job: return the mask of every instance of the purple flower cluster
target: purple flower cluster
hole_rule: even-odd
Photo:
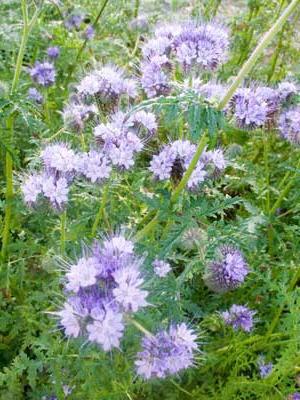
[[[127,119],[125,114],[121,112],[112,115],[111,122],[104,124],[100,124],[95,127],[94,133],[96,140],[100,145],[105,155],[111,160],[112,164],[123,169],[128,169],[134,165],[134,155],[143,149],[143,143],[139,136],[151,136],[156,132],[157,126],[155,115],[144,111],[139,111],[129,116]]]
[[[230,104],[227,110],[228,114],[232,113],[236,123],[240,127],[244,129],[271,128],[275,126],[277,122],[277,117],[283,103],[288,100],[297,93],[297,86],[290,82],[281,82],[277,88],[261,87],[242,88],[236,91],[236,92],[230,101]]]
[[[90,40],[94,38],[95,34],[95,31],[93,26],[92,25],[88,25],[84,32],[83,36],[86,40]]]
[[[66,129],[77,133],[81,133],[83,131],[85,124],[91,117],[97,113],[97,109],[95,105],[88,105],[77,102],[70,102],[64,109],[62,114],[63,116],[64,125]]]
[[[283,112],[280,116],[279,121],[279,131],[282,137],[287,140],[291,143],[293,144],[300,145],[300,107],[298,106]]]
[[[187,140],[178,140],[165,146],[158,155],[154,155],[151,161],[149,169],[157,179],[164,180],[172,178],[175,181],[179,181],[188,167],[196,151],[196,146]],[[226,166],[226,162],[222,150],[218,149],[213,151],[204,151],[201,156],[196,167],[189,180],[187,185],[189,189],[195,189],[211,175],[210,171],[212,167],[213,172],[222,171]]]
[[[154,268],[154,273],[160,277],[164,277],[171,271],[171,267],[169,263],[162,260],[156,259],[152,264],[152,265]]]
[[[52,86],[55,82],[56,72],[53,64],[46,61],[47,62],[36,62],[33,67],[29,70],[30,75],[33,81],[39,85],[46,87]]]
[[[72,151],[66,143],[56,143],[45,147],[42,151],[40,157],[43,164],[43,170],[39,173],[35,173],[26,177],[21,185],[21,189],[26,203],[32,206],[38,201],[40,194],[47,198],[53,207],[58,210],[61,210],[67,202],[68,198],[69,186],[76,173],[78,158],[76,154]]]
[[[223,318],[225,323],[232,326],[234,330],[236,330],[240,329],[246,332],[250,332],[252,330],[254,322],[253,321],[253,317],[256,313],[256,312],[249,309],[248,307],[240,305],[235,305],[235,304],[231,306],[229,310],[222,313],[221,314],[222,318]]]
[[[292,400],[300,400],[300,393],[299,392],[295,392],[292,396]]]
[[[67,17],[64,24],[67,29],[70,30],[76,29],[76,30],[80,29],[80,27],[84,19],[84,15],[80,14],[73,13]]]
[[[154,37],[146,42],[142,49],[143,59],[141,63],[141,84],[148,97],[152,97],[164,95],[168,95],[171,91],[170,76],[171,71],[175,68],[174,61],[179,63],[185,72],[192,70],[214,70],[226,60],[229,44],[227,30],[213,23],[199,25],[192,23],[162,25],[155,30]]]
[[[189,71],[193,67],[200,68],[206,70],[212,71],[225,62],[227,58],[227,54],[229,46],[229,39],[227,30],[222,27],[212,23],[197,25],[193,23],[188,23],[182,27],[181,33],[175,37],[172,46],[174,50],[176,58],[185,71]]]
[[[105,352],[114,348],[118,348],[125,328],[124,319],[126,313],[134,313],[148,305],[146,298],[149,293],[141,288],[144,282],[140,272],[144,260],[135,255],[133,243],[120,234],[105,239],[102,243],[96,241],[90,255],[85,254],[76,264],[70,266],[66,275],[65,287],[67,295],[66,301],[62,309],[56,313],[60,319],[60,323],[67,336],[76,337],[82,336],[91,342],[99,344]]]
[[[42,104],[43,102],[43,96],[36,88],[32,87],[28,89],[28,99],[37,103],[38,104]]]
[[[116,107],[121,96],[126,95],[131,98],[135,97],[137,93],[136,88],[136,82],[132,79],[126,78],[123,70],[113,65],[106,65],[91,72],[83,78],[77,86],[78,94],[84,99],[89,99],[94,96],[101,107],[105,110],[112,110]]]
[[[52,46],[48,48],[47,49],[47,54],[49,58],[54,60],[58,58],[60,53],[60,48],[57,46]]]
[[[158,378],[165,378],[166,376],[176,374],[181,371],[188,368],[193,365],[195,353],[198,349],[196,334],[183,323],[176,325],[171,325],[168,331],[159,331],[155,336],[147,335],[142,339],[142,351],[138,353],[135,363],[138,375],[145,379]]]
[[[214,82],[203,83],[201,80],[197,79],[193,79],[192,81],[191,88],[197,93],[198,93],[205,99],[212,102],[215,101],[220,101],[223,97],[225,95],[226,87],[221,84]],[[189,83],[185,81],[185,86],[189,88]]]
[[[216,292],[224,292],[235,289],[241,285],[244,281],[249,271],[247,263],[246,263],[242,254],[239,250],[230,246],[225,246],[220,248],[220,256],[218,260],[214,261],[208,265],[204,278],[206,285],[212,290]]]
[[[266,363],[265,360],[263,356],[260,356],[257,362],[259,370],[260,376],[261,378],[265,378],[270,375],[273,369],[273,365],[270,361],[270,363]]]

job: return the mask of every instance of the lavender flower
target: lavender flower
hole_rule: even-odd
[[[237,125],[245,129],[254,129],[265,126],[269,127],[273,125],[275,121],[275,117],[280,107],[280,99],[277,90],[265,87],[259,87],[257,88],[245,88],[237,90],[230,103],[230,108],[232,109]]]
[[[171,267],[169,263],[162,260],[157,259],[151,264],[153,265],[155,274],[159,276],[160,277],[164,277],[171,271]]]
[[[192,330],[187,327],[186,324],[182,323],[183,324],[171,326],[168,331],[160,331],[155,336],[149,335],[145,336],[142,340],[142,346],[143,350],[137,354],[137,358],[135,362],[138,375],[145,379],[158,378],[165,378],[166,376],[175,374],[193,365],[194,359],[194,354],[198,348],[196,341],[197,337]]]
[[[138,133],[142,136],[152,136],[156,133],[157,129],[157,126],[156,117],[154,113],[143,111],[145,110],[141,110],[136,112],[131,116],[129,118],[127,124],[128,127],[132,129],[137,133]]]
[[[95,31],[93,26],[92,25],[88,25],[84,33],[84,37],[86,40],[90,40],[94,38],[95,34]]]
[[[300,393],[299,392],[295,392],[292,396],[292,400],[300,400]]]
[[[185,71],[187,71],[194,67],[212,71],[225,62],[227,58],[227,54],[229,46],[228,34],[226,30],[222,27],[212,23],[199,25],[198,26],[192,23],[188,23],[182,27],[181,33],[176,36],[172,44],[177,61],[181,64]]]
[[[69,179],[73,176],[76,170],[76,164],[78,159],[75,154],[73,150],[69,148],[68,144],[64,143],[54,143],[46,146],[42,151],[40,157],[43,162],[46,171],[49,175],[58,176],[63,176]]]
[[[81,156],[81,161],[80,166],[77,171],[80,172],[88,179],[93,183],[98,182],[98,183],[110,177],[111,169],[112,169],[107,158],[100,152],[91,149],[88,153],[83,153]]]
[[[146,291],[141,289],[140,287],[143,283],[143,279],[141,279],[140,274],[138,268],[132,265],[126,267],[116,271],[113,274],[113,278],[117,285],[115,289],[113,289],[113,294],[117,302],[117,303],[121,305],[123,310],[126,311],[136,312],[139,309],[148,305],[147,301],[145,299],[149,293]]]
[[[260,377],[263,378],[265,378],[270,375],[273,369],[273,365],[270,361],[270,363],[265,363],[265,360],[263,356],[260,356],[257,363],[259,368]]]
[[[60,319],[60,323],[64,329],[66,335],[75,337],[82,336],[100,345],[105,352],[119,346],[120,340],[123,335],[124,327],[123,319],[125,314],[135,312],[148,305],[146,299],[148,292],[142,289],[144,282],[140,270],[144,260],[135,254],[133,243],[121,235],[114,235],[101,242],[95,242],[90,254],[85,253],[74,265],[68,265],[65,284],[65,292],[67,296],[67,300],[62,310],[55,313]]]
[[[229,310],[222,313],[222,317],[227,325],[231,325],[232,326],[234,330],[236,330],[240,329],[246,332],[250,332],[252,330],[253,326],[253,317],[256,313],[257,312],[251,310],[245,306],[237,305],[233,304]]]
[[[296,94],[297,94],[298,89],[296,85],[294,83],[290,82],[282,82],[278,85],[278,89],[280,100],[283,102],[290,99],[290,98]]]
[[[82,21],[83,23],[84,16],[79,14],[73,14],[69,16],[68,17],[65,21],[65,27],[69,30],[75,29],[79,29],[81,25]]]
[[[67,203],[68,199],[68,195],[69,189],[68,182],[63,176],[57,179],[52,176],[44,176],[42,186],[43,193],[49,200],[54,208],[61,210],[66,203]]]
[[[83,78],[78,86],[77,85],[78,94],[84,98],[88,98],[92,96],[95,96],[100,105],[109,109],[113,109],[122,95],[126,95],[133,98],[137,95],[135,80],[125,78],[124,71],[113,65],[107,65],[93,71]]]
[[[64,124],[66,128],[77,133],[83,132],[85,122],[89,120],[95,113],[96,115],[97,110],[96,106],[92,105],[79,104],[71,103],[65,107],[63,111],[63,116]]]
[[[34,67],[31,68],[29,72],[31,77],[34,82],[42,86],[47,87],[52,86],[55,82],[56,72],[53,64],[48,62],[36,62],[34,66]]]
[[[147,61],[141,64],[141,85],[149,99],[156,96],[165,96],[169,94],[171,90],[168,73],[168,68],[164,67],[166,64],[166,58],[156,58],[157,59],[152,59],[151,62]]]
[[[80,288],[84,288],[96,284],[97,280],[96,277],[99,272],[97,268],[97,261],[94,257],[84,258],[79,259],[77,264],[72,265],[69,272],[66,275],[67,280],[66,289],[74,292],[78,292]]]
[[[119,348],[120,339],[122,338],[124,329],[123,318],[122,314],[117,312],[109,307],[104,308],[106,309],[98,308],[92,309],[91,316],[94,319],[93,323],[87,325],[88,338],[91,342],[95,342],[101,345],[104,351],[108,351],[114,348]]]
[[[142,54],[145,59],[147,58],[151,59],[151,57],[156,56],[168,55],[171,49],[171,40],[165,36],[163,37],[158,37],[151,39],[147,42],[144,45],[142,49]]]
[[[239,250],[229,246],[220,248],[220,259],[215,261],[208,265],[206,273],[204,279],[208,287],[212,290],[216,292],[225,292],[236,288],[240,286],[244,281],[249,271],[246,263],[242,254]]]
[[[284,112],[280,115],[278,127],[279,127],[279,131],[282,137],[287,140],[291,143],[293,144],[300,145],[300,107],[295,107]]]
[[[180,181],[184,173],[188,168],[196,150],[196,146],[187,140],[178,140],[165,146],[158,155],[154,155],[150,163],[149,169],[157,179],[162,180],[173,178],[171,179],[176,182]],[[222,171],[226,166],[226,162],[221,148],[213,151],[204,151],[193,172],[187,184],[187,187],[192,190],[196,190],[203,181],[209,176],[208,173],[210,169],[215,174]]]
[[[48,48],[47,49],[47,54],[50,59],[57,59],[59,56],[60,52],[60,48],[57,46],[53,46]]]
[[[42,176],[39,174],[34,174],[26,177],[21,185],[21,189],[24,199],[24,201],[30,205],[33,205],[37,200],[39,195],[42,191]]]
[[[43,97],[41,93],[35,88],[31,87],[33,88],[29,88],[28,93],[28,99],[29,99],[37,103],[38,104],[42,104],[43,102]]]
[[[111,160],[112,164],[121,168],[128,169],[134,165],[134,155],[142,150],[143,144],[140,138],[136,134],[132,132],[118,119],[118,115],[113,117],[111,122],[107,124],[101,124],[95,127],[94,134],[97,141],[101,144],[103,153]]]
[[[198,79],[193,79],[192,82],[191,86],[194,91],[198,93],[206,99],[212,102],[214,101],[218,101],[219,102],[223,97],[225,93],[226,89],[226,87],[221,84],[213,82],[209,82],[204,84]],[[186,81],[184,85],[188,88],[190,83]]]

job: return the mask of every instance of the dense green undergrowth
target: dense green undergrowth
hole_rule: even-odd
[[[94,22],[102,6],[98,1],[4,1],[0,3],[0,155],[1,182],[0,215],[2,238],[0,340],[0,397],[5,400],[26,399],[122,399],[139,400],[214,399],[267,400],[287,399],[298,389],[300,373],[299,339],[300,335],[299,261],[300,247],[299,148],[280,137],[276,129],[245,131],[228,122],[216,106],[179,88],[174,95],[148,101],[141,97],[139,106],[148,107],[160,117],[158,133],[136,161],[133,170],[113,174],[107,186],[80,181],[71,190],[64,220],[59,213],[44,204],[36,210],[25,206],[20,188],[23,172],[37,167],[40,148],[57,140],[69,142],[76,149],[83,147],[82,138],[63,128],[61,112],[73,87],[95,63],[116,63],[134,75],[139,75],[140,48],[157,22],[166,20],[189,18],[216,19],[229,27],[231,38],[230,57],[216,74],[220,82],[231,84],[264,33],[273,25],[291,1],[182,1],[107,1],[95,28],[95,38],[84,43],[81,32],[69,31],[63,25],[63,16],[73,8],[85,13],[85,27]],[[76,260],[83,246],[91,244],[94,238],[115,232],[123,226],[131,237],[137,237],[136,249],[146,257],[145,269],[151,271],[151,260],[158,256],[169,260],[173,272],[166,279],[148,283],[152,305],[137,314],[138,321],[152,333],[172,321],[188,320],[199,335],[199,348],[194,367],[172,378],[144,381],[137,377],[133,364],[139,345],[140,332],[130,325],[120,350],[105,353],[98,347],[79,340],[66,339],[49,312],[55,311],[63,302],[61,259]],[[215,180],[208,182],[202,191],[193,194],[183,190],[174,203],[172,196],[178,182],[170,184],[155,183],[147,169],[152,155],[157,153],[162,144],[179,138],[183,134],[197,144],[206,131],[210,148],[223,147],[228,163],[225,172]],[[285,79],[299,82],[299,4],[243,81],[273,86]],[[232,244],[241,250],[251,270],[244,284],[236,290],[222,294],[210,292],[203,279],[205,268],[214,258],[217,247]],[[60,46],[61,53],[56,63],[57,75],[56,84],[43,92],[47,102],[41,106],[27,99],[27,92],[31,84],[27,70],[37,60],[42,60],[50,43]],[[245,304],[256,311],[255,329],[250,333],[229,329],[218,315],[233,304]],[[21,3],[26,5],[31,19],[37,7],[39,11],[29,34],[17,83],[15,74],[22,33]],[[257,361],[262,354],[274,367],[265,379],[260,376]],[[132,21],[138,16],[146,16],[148,27],[143,30],[134,28]],[[85,144],[92,140],[93,123],[84,130]],[[13,188],[9,186],[8,172],[12,164]],[[155,215],[157,220],[151,230],[144,231]],[[11,212],[6,233],[8,204]]]

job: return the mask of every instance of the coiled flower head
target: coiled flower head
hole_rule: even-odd
[[[235,305],[234,303],[228,311],[223,312],[221,315],[227,325],[231,325],[232,326],[234,330],[236,330],[240,329],[246,332],[250,332],[252,330],[254,322],[253,321],[253,317],[256,313],[256,312],[249,309],[248,307],[240,305]]]
[[[160,331],[154,336],[146,335],[142,341],[142,351],[138,353],[135,363],[138,375],[145,379],[158,378],[165,378],[166,376],[176,374],[192,366],[194,362],[194,357],[195,353],[198,349],[198,346],[196,342],[197,338],[196,334],[183,323],[176,325],[171,325],[168,331]]]
[[[236,122],[238,126],[244,129],[254,129],[262,127],[269,128],[275,125],[275,119],[280,107],[280,97],[277,90],[266,87],[259,87],[255,88],[244,88],[237,90],[236,94],[232,98],[230,102],[230,108],[232,111]]]
[[[287,140],[291,143],[293,144],[300,145],[300,107],[295,107],[284,112],[280,115],[278,127],[280,133],[283,138]]]
[[[98,103],[103,110],[104,111],[110,111],[114,109],[122,95],[128,95],[131,99],[135,97],[137,93],[135,80],[131,79],[127,79],[123,70],[113,65],[106,65],[93,71],[84,77],[77,87],[78,94],[85,99],[90,99],[91,97],[95,97]]]
[[[56,72],[53,64],[48,62],[36,62],[34,66],[31,68],[29,72],[31,77],[34,82],[42,86],[47,87],[52,86],[55,82]]]
[[[67,298],[63,309],[55,313],[60,319],[60,324],[64,330],[66,335],[74,337],[82,336],[91,342],[99,344],[105,352],[118,347],[124,331],[124,313],[134,313],[148,305],[146,298],[149,293],[141,288],[144,282],[140,270],[144,260],[136,255],[134,249],[134,244],[119,233],[102,241],[95,242],[90,254],[84,254],[75,264],[69,265],[65,278],[65,286]]]
[[[230,246],[220,247],[220,256],[219,260],[214,261],[208,265],[204,278],[206,285],[212,290],[216,292],[224,292],[235,289],[241,285],[244,281],[249,271],[248,267],[241,252],[237,249]]]

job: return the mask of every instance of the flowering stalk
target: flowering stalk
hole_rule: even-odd
[[[12,209],[12,201],[14,196],[13,185],[13,160],[11,155],[7,150],[5,163],[6,165],[6,193],[5,195],[6,201],[4,222],[4,226],[2,234],[2,244],[1,255],[3,260],[5,260],[7,253],[7,248],[9,241],[9,237]],[[26,0],[21,0],[21,5],[23,20],[23,29],[20,47],[18,53],[14,75],[11,87],[10,94],[13,95],[16,90],[19,81],[25,50],[29,35],[37,19],[40,9],[37,8],[30,22],[29,20]],[[9,132],[11,141],[13,140],[14,123],[14,115],[12,115],[8,118],[7,125],[6,123]]]
[[[243,66],[221,101],[218,108],[221,110],[225,107],[238,87],[245,77],[251,70],[254,66],[256,62],[261,55],[264,49],[268,46],[275,36],[280,30],[288,18],[293,12],[299,3],[300,0],[292,0],[291,2],[285,10],[270,29],[266,32],[261,41],[260,41],[250,57]]]
[[[84,41],[78,52],[74,62],[69,72],[67,79],[67,83],[69,82],[71,78],[78,61],[88,42],[89,41],[88,36]],[[93,28],[95,28],[105,9],[109,1],[110,0],[104,0],[104,1],[93,24],[92,25]]]

